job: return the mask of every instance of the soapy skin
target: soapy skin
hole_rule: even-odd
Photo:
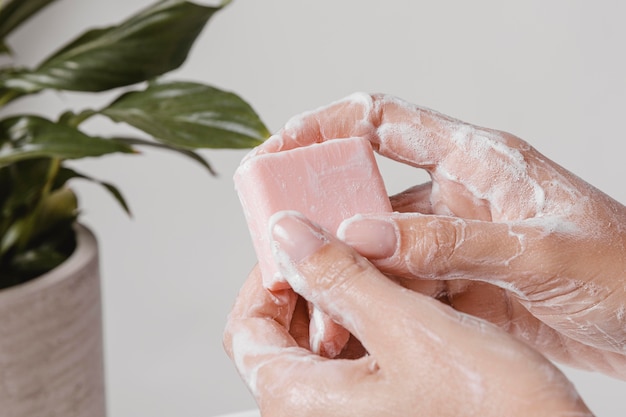
[[[355,94],[332,104],[296,117],[249,156],[277,152],[331,139],[357,136],[367,138],[377,152],[396,161],[427,170],[433,180],[391,198],[396,214],[361,216],[346,220],[340,227],[339,236],[362,254],[384,273],[395,276],[402,285],[443,301],[459,311],[488,320],[531,345],[549,357],[570,365],[599,371],[626,380],[626,207],[611,198],[544,156],[524,141],[508,133],[475,126],[386,95]]]
[[[254,395],[264,417],[311,417],[344,416],[364,417],[463,416],[499,417],[589,417],[593,416],[564,375],[541,354],[492,324],[460,312],[428,296],[406,289],[389,279],[350,247],[297,213],[285,212],[273,216],[271,233],[275,259],[292,288],[271,292],[263,287],[259,269],[255,268],[241,290],[227,324],[224,337],[225,348]],[[304,299],[351,331],[361,343],[353,343],[349,358],[327,359],[313,353],[308,348],[308,316]]]

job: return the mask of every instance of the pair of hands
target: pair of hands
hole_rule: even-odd
[[[543,415],[585,415],[589,413],[564,376],[539,353],[564,363],[626,378],[626,233],[626,208],[538,153],[524,141],[506,133],[476,127],[390,97],[359,94],[294,119],[254,152],[276,152],[330,139],[359,136],[368,138],[379,154],[429,171],[432,181],[391,198],[396,214],[349,219],[340,227],[342,241],[328,235],[301,217],[286,214],[276,217],[273,232],[280,259],[292,259],[281,267],[294,290],[270,293],[262,289],[257,271],[253,272],[237,300],[225,333],[225,347],[257,397],[262,412],[277,415],[402,415],[437,413],[441,415]],[[356,338],[343,355],[353,360],[326,360],[308,352],[308,318],[299,294],[349,330]]]

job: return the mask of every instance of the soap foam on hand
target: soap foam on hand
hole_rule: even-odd
[[[244,161],[235,173],[234,180],[249,228],[265,286],[271,290],[289,288],[287,282],[280,274],[272,256],[268,224],[271,216],[279,211],[290,210],[298,211],[334,234],[343,220],[358,214],[365,214],[391,212],[392,208],[369,141],[362,138],[350,138],[333,140],[280,152],[257,155]],[[311,348],[314,352],[331,357],[338,355],[349,338],[349,333],[320,312],[311,314]]]

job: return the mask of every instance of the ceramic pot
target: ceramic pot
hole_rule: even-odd
[[[68,260],[52,271],[26,283],[0,291],[0,416],[5,417],[105,417],[105,387],[104,382],[101,301],[97,243],[93,234],[83,226],[77,226],[77,248]]]

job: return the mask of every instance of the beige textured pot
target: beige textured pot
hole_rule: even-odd
[[[105,403],[101,302],[97,242],[92,233],[82,226],[77,226],[77,248],[68,260],[54,270],[30,282],[0,291],[0,417],[105,417]]]

